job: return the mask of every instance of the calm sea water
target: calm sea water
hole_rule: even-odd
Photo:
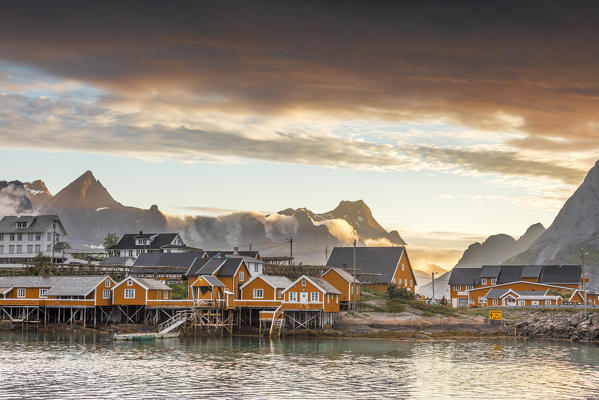
[[[468,399],[542,399],[599,398],[599,346],[547,341],[531,341],[511,339],[416,341],[306,339],[298,338],[275,340],[242,337],[175,339],[152,342],[112,342],[109,337],[64,335],[12,332],[0,332],[0,398],[129,398],[228,398],[251,399],[365,399],[388,398],[423,399],[451,398]]]

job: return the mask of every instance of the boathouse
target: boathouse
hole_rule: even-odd
[[[333,250],[327,262],[327,267],[338,267],[349,271],[353,271],[354,250],[356,259],[356,278],[359,278],[362,286],[375,290],[382,291],[386,290],[387,286],[391,284],[404,288],[414,293],[416,285],[416,281],[405,246],[397,246],[393,247],[354,247],[335,247]]]
[[[263,275],[256,275],[241,287],[241,298],[235,301],[236,305],[244,307],[263,308],[273,307],[275,308],[281,305],[284,297],[283,291],[292,284],[291,280],[285,276]]]
[[[172,295],[172,289],[163,282],[159,280],[144,278],[137,278],[128,276],[112,288],[113,294],[113,304],[119,306],[141,306],[150,305],[154,302],[166,300],[170,300]]]

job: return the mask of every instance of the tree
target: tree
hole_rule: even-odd
[[[103,244],[105,249],[107,249],[117,244],[119,240],[118,235],[117,237],[116,233],[108,233],[104,239]]]

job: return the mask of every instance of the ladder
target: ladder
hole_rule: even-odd
[[[280,336],[281,330],[284,324],[285,320],[282,314],[281,310],[282,308],[282,303],[273,313],[269,335],[272,336],[275,329],[278,328],[277,335]]]
[[[187,322],[191,316],[191,311],[180,311],[166,321],[158,325],[159,334],[162,335],[170,332],[178,328]]]

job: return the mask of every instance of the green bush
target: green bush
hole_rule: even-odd
[[[412,300],[415,298],[414,294],[405,288],[400,288],[392,284],[389,284],[386,291],[387,296],[389,299]]]
[[[388,301],[386,307],[385,305],[384,311],[392,313],[399,313],[405,311],[405,304],[402,303],[396,300],[390,300],[391,301]]]
[[[187,286],[185,285],[173,284],[167,285],[173,289],[172,295],[172,299],[177,299],[179,300],[188,298],[188,293]]]

